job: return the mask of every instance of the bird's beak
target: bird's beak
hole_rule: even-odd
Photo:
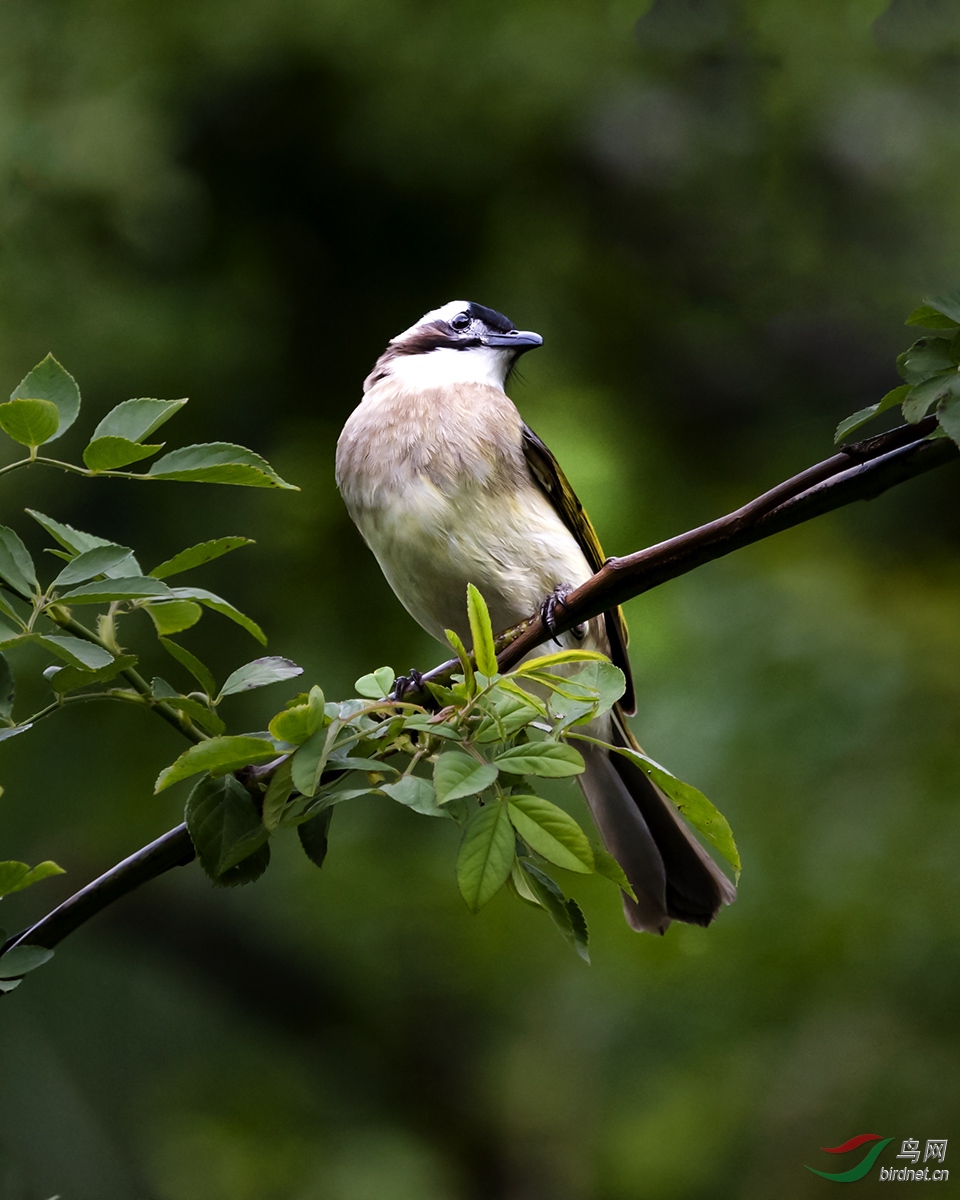
[[[484,347],[509,348],[521,352],[541,346],[543,342],[542,337],[537,333],[530,331],[513,330],[505,333],[491,332],[483,335],[481,340]]]

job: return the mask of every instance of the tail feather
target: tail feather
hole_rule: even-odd
[[[737,894],[733,885],[688,829],[673,804],[630,759],[595,746],[584,745],[586,771],[579,781],[605,845],[620,863],[637,896],[636,902],[624,895],[624,910],[629,925],[635,930],[663,933],[673,919],[706,926],[715,918],[722,905],[732,903]],[[639,748],[617,713],[600,735],[616,745]]]

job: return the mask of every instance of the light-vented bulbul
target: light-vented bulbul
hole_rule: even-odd
[[[539,334],[519,330],[502,314],[473,302],[454,301],[428,313],[389,343],[365,382],[363,399],[345,424],[337,447],[337,481],[346,506],[400,601],[423,628],[443,642],[448,628],[469,639],[465,587],[472,582],[486,598],[495,630],[507,629],[538,610],[552,594],[579,586],[601,566],[604,557],[596,533],[553,455],[525,423],[503,387],[520,354],[543,344]],[[632,761],[582,742],[586,768],[579,781],[606,847],[620,863],[638,898],[623,897],[627,922],[635,929],[662,933],[673,919],[706,926],[736,894],[731,883],[687,828],[674,807]],[[619,704],[590,728],[598,738],[636,748],[624,718],[635,710],[624,619],[618,608],[558,640],[604,652],[626,674],[627,691]]]

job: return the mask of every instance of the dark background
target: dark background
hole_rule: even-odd
[[[450,298],[477,299],[545,337],[511,392],[564,465],[612,553],[625,553],[710,519],[830,453],[835,423],[897,384],[892,358],[912,340],[901,320],[926,295],[960,284],[960,19],[954,5],[911,0],[777,0],[582,4],[516,0],[508,6],[345,0],[8,0],[0,9],[0,372],[11,388],[50,349],[80,380],[85,413],[56,449],[77,455],[97,418],[127,396],[193,397],[166,431],[169,444],[232,439],[262,451],[301,493],[77,480],[34,469],[0,481],[4,517],[41,553],[25,504],[138,549],[146,567],[203,538],[242,532],[258,542],[187,580],[231,597],[332,697],[385,661],[402,671],[444,657],[395,601],[345,515],[332,479],[336,437],[386,339]],[[9,1200],[595,1200],[714,1200],[821,1196],[835,1186],[803,1170],[851,1165],[818,1150],[867,1131],[902,1138],[960,1137],[957,740],[960,667],[957,471],[950,467],[673,582],[628,606],[644,747],[715,801],[731,820],[745,861],[739,900],[709,931],[674,926],[662,940],[628,932],[609,884],[574,881],[593,931],[593,966],[583,966],[539,915],[502,896],[473,919],[455,890],[456,829],[373,799],[339,811],[322,873],[284,838],[263,881],[235,893],[211,890],[195,866],[172,873],[82,931],[0,1011],[0,1197]],[[57,859],[69,873],[3,902],[3,925],[14,929],[179,819],[183,794],[151,795],[155,774],[181,750],[173,732],[138,712],[78,707],[2,747],[1,858]],[[211,613],[181,640],[224,674],[259,648]],[[295,685],[227,702],[239,728],[260,728]],[[24,715],[43,701],[36,656],[17,659]]]

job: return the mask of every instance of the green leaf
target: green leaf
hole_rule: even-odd
[[[491,714],[482,721],[473,734],[473,740],[479,743],[504,740],[513,736],[531,722],[540,719],[544,714],[534,701],[505,687],[506,681],[500,681],[481,703],[482,712]]]
[[[54,862],[47,860],[31,868],[25,863],[14,861],[0,862],[0,897],[20,891],[44,879],[66,873]]]
[[[4,741],[27,731],[34,726],[29,722],[24,724],[9,728],[0,729],[0,741]]]
[[[208,696],[212,698],[217,692],[216,682],[211,672],[202,662],[186,649],[169,639],[161,636],[159,640],[161,644],[173,658],[177,660],[199,683]]]
[[[298,676],[303,673],[303,668],[288,659],[277,656],[266,656],[252,661],[237,669],[230,674],[221,688],[217,703],[226,696],[262,687]]]
[[[589,874],[595,870],[594,856],[589,841],[577,822],[568,814],[553,803],[534,795],[510,797],[508,803],[510,820],[520,837],[539,855],[558,866],[576,873]]]
[[[606,656],[597,652],[575,649],[570,649],[540,656],[526,661],[515,668],[513,674],[521,676],[536,672],[544,671],[558,665],[579,662],[587,663],[592,662],[604,662],[609,661]]]
[[[204,606],[223,615],[243,628],[262,644],[266,644],[267,638],[259,625],[222,598],[204,589],[178,587],[171,590],[173,595],[181,599],[195,600]]]
[[[943,315],[941,311],[929,304],[924,304],[912,311],[906,319],[905,324],[909,326],[918,326],[930,329],[941,329],[948,330],[957,328],[958,322],[947,316]]]
[[[875,417],[902,403],[912,388],[908,384],[904,384],[890,391],[875,404],[858,411],[847,418],[838,425],[834,438],[835,444],[840,442],[851,433]]]
[[[125,401],[113,408],[100,422],[94,431],[92,441],[104,438],[118,438],[134,443],[140,443],[168,420],[187,403],[187,399],[165,400],[146,398],[138,398]]]
[[[563,743],[545,741],[516,746],[506,751],[494,760],[500,770],[515,774],[557,778],[580,774],[585,770],[582,756],[572,747]]]
[[[95,437],[85,448],[82,456],[86,467],[95,472],[113,470],[147,458],[159,452],[163,447],[164,443],[152,444],[142,444],[120,437]]]
[[[477,688],[474,669],[471,659],[461,639],[455,631],[447,629],[445,635],[449,643],[460,661],[463,671],[467,694],[471,698],[476,692]]]
[[[263,800],[262,821],[265,828],[272,832],[278,827],[287,801],[294,791],[291,773],[290,759],[285,759],[274,772],[270,780]]]
[[[63,434],[74,422],[80,410],[80,391],[75,380],[52,355],[48,354],[21,382],[11,395],[11,400],[23,398],[45,400],[55,405],[59,413],[59,428],[48,440],[53,440]]]
[[[395,672],[389,667],[382,667],[372,673],[363,676],[357,680],[354,686],[359,695],[367,698],[378,699],[386,698],[389,694],[395,681]]]
[[[173,594],[166,584],[146,576],[136,576],[124,578],[114,578],[84,584],[60,595],[57,601],[71,605],[94,604],[158,597],[173,598]]]
[[[33,561],[23,542],[15,531],[5,526],[0,526],[0,576],[13,590],[26,599],[30,599],[38,585]]]
[[[11,719],[15,693],[14,682],[14,677],[8,661],[4,655],[0,653],[0,718]]]
[[[71,560],[60,572],[52,582],[52,587],[64,587],[84,581],[105,573],[132,553],[130,548],[112,544],[95,547],[81,553]]]
[[[589,963],[588,934],[583,914],[575,901],[566,897],[554,880],[527,859],[521,859],[520,864],[532,892],[547,912],[564,938],[576,951],[585,962]]]
[[[254,543],[253,539],[237,536],[228,536],[208,541],[189,547],[155,567],[150,573],[152,577],[162,579],[181,573],[212,561],[233,550]]]
[[[324,696],[320,688],[315,685],[310,691],[307,703],[293,705],[279,713],[269,722],[269,731],[277,740],[300,746],[322,727],[326,720]]]
[[[158,634],[161,638],[170,634],[181,632],[194,626],[200,619],[203,611],[201,606],[192,601],[182,600],[175,600],[168,602],[149,603],[143,606],[150,616]]]
[[[395,801],[421,814],[437,817],[445,817],[449,815],[439,804],[434,787],[428,780],[412,775],[406,775],[393,782],[380,785],[379,790]]]
[[[960,396],[954,393],[940,401],[937,412],[938,423],[946,433],[956,444],[960,446]]]
[[[496,803],[480,808],[469,821],[465,829],[458,856],[457,875],[460,891],[472,912],[478,912],[507,881],[514,858],[515,839],[505,803]]]
[[[613,882],[633,900],[637,899],[635,892],[618,861],[599,843],[591,842],[594,858],[596,873],[601,876]]]
[[[923,308],[914,312],[922,312],[932,309],[934,313],[941,314],[949,320],[951,329],[960,323],[960,290],[954,290],[934,297],[927,298]],[[907,324],[919,324],[922,322],[914,322],[908,317]],[[928,325],[927,328],[935,328]]]
[[[310,819],[298,825],[297,830],[301,845],[308,858],[318,867],[322,867],[328,848],[328,838],[329,828],[333,813],[333,808],[328,808]]]
[[[450,800],[478,794],[494,783],[498,776],[498,769],[494,765],[480,762],[471,756],[458,750],[448,750],[439,756],[434,768],[434,782],[438,801],[441,805]]]
[[[318,730],[302,744],[292,757],[292,778],[297,791],[308,798],[314,796],[320,784],[323,771],[334,742],[342,727],[341,721],[333,721],[327,728]]]
[[[645,755],[628,747],[608,745],[607,748],[631,760],[670,800],[695,829],[733,866],[738,876],[741,870],[741,861],[730,826],[721,812],[698,790],[678,779],[659,764]],[[607,745],[591,738],[585,738],[598,744]]]
[[[16,399],[0,404],[0,426],[15,442],[33,449],[47,441],[56,434],[60,421],[59,409],[52,402],[41,399]]]
[[[265,739],[251,736],[226,736],[213,738],[187,749],[173,764],[162,771],[156,781],[155,792],[159,793],[177,782],[206,770],[216,776],[221,776],[247,765],[258,763],[277,757],[277,751],[273,743]]]
[[[269,836],[261,821],[257,808],[248,792],[236,779],[229,775],[218,778],[204,778],[195,785],[187,801],[185,812],[186,824],[203,869],[216,885],[231,886],[250,882],[261,874],[269,862],[269,849],[265,844]]]
[[[133,655],[118,656],[99,669],[87,669],[74,666],[67,666],[60,668],[49,668],[44,674],[53,690],[62,695],[77,689],[106,682],[137,664],[137,656]]]
[[[69,525],[60,523],[38,511],[27,508],[25,511],[35,520],[59,543],[74,554],[78,554],[91,549],[96,546],[113,545],[109,540],[76,529]]]
[[[113,663],[115,658],[110,652],[98,645],[70,635],[38,634],[31,634],[23,638],[41,646],[65,661],[71,666],[91,670],[98,670]]]
[[[190,697],[177,694],[171,696],[163,696],[164,702],[169,706],[179,711],[210,732],[219,735],[225,733],[226,725],[222,719],[201,702]]]
[[[960,390],[960,374],[954,369],[930,378],[912,388],[902,403],[903,418],[910,423],[918,423],[924,417],[931,406],[948,395],[957,395]]]
[[[53,956],[54,952],[41,946],[33,945],[16,945],[0,957],[0,980],[18,978],[32,971],[49,961]]]
[[[901,377],[911,384],[917,384],[938,373],[955,367],[950,351],[950,339],[935,337],[929,337],[920,339],[897,358],[897,367]]]
[[[497,674],[498,669],[493,630],[488,608],[482,595],[472,583],[467,584],[467,608],[476,665],[477,669],[489,678]]]
[[[189,446],[169,452],[150,467],[148,475],[152,478],[261,487],[275,487],[290,490],[300,490],[285,482],[261,456],[243,447],[227,443],[210,443]]]

